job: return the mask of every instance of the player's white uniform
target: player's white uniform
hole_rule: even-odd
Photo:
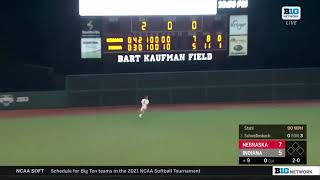
[[[149,103],[149,100],[147,99],[143,99],[141,100],[142,108],[141,106],[141,111],[143,111],[147,110],[147,107]]]
[[[144,99],[141,100],[142,107],[141,107],[139,116],[141,119],[144,113],[147,109],[149,102],[149,100],[144,98]]]

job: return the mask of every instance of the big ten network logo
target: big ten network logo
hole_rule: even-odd
[[[274,168],[274,174],[289,174],[289,168]]]
[[[311,176],[320,175],[320,166],[274,166],[273,169],[273,175],[292,176]]]
[[[282,9],[282,20],[284,20],[286,24],[286,25],[293,26],[297,25],[297,23],[301,18],[301,7],[297,6],[283,6]]]

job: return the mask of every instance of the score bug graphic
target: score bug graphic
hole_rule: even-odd
[[[306,125],[239,125],[239,163],[242,164],[306,164],[306,147]]]

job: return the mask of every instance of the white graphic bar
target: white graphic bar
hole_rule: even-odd
[[[278,176],[320,176],[320,166],[273,166],[273,170],[272,174]]]
[[[217,14],[217,0],[199,0],[193,1],[171,0],[79,0],[79,14],[82,16],[138,16],[161,15],[213,15]]]

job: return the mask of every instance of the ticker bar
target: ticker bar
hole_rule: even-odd
[[[0,169],[0,176],[109,176],[132,175],[136,176],[147,175],[167,175],[165,176],[172,175],[197,175],[240,175],[272,175],[272,166],[206,166],[143,166],[145,167],[139,166],[97,166],[46,166],[21,166],[17,167],[11,166],[2,166]]]

